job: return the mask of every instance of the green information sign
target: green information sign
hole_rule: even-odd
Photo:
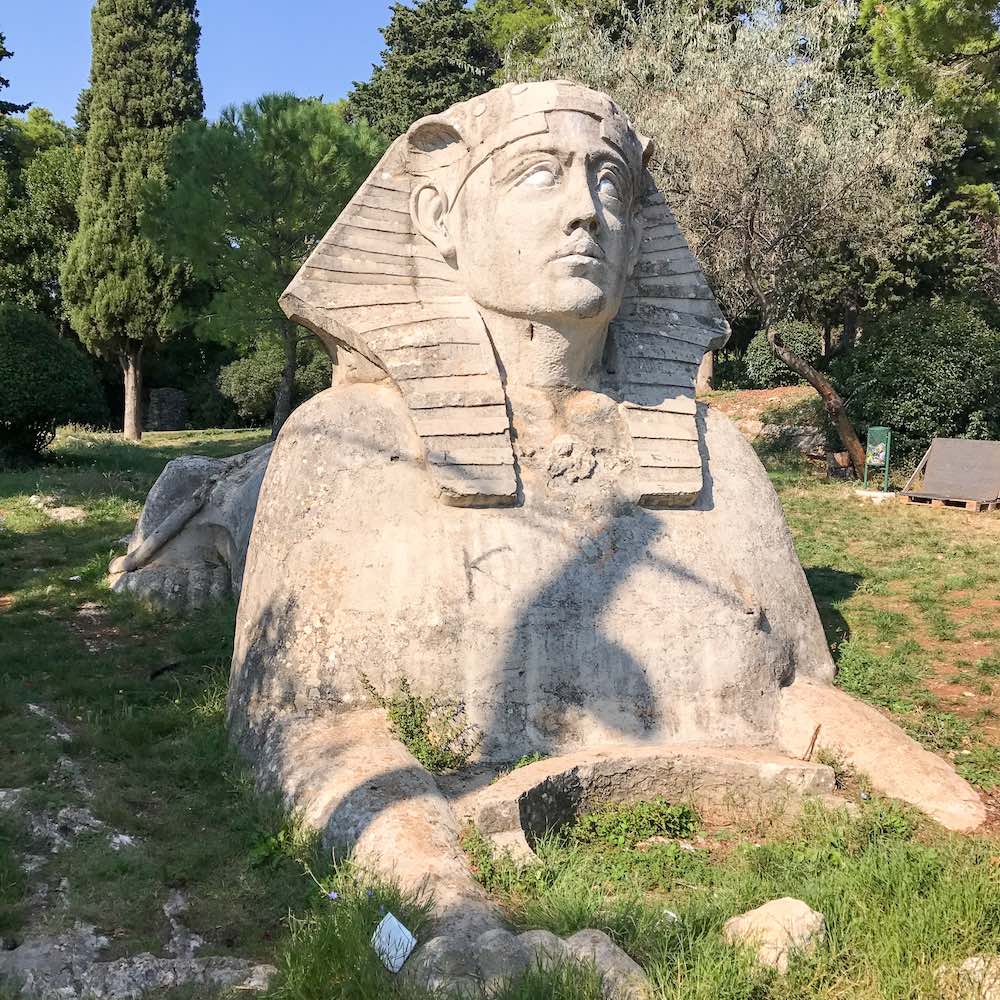
[[[864,477],[864,486],[868,485],[869,470],[881,471],[883,475],[883,491],[888,493],[889,483],[889,468],[891,449],[892,431],[887,427],[870,427],[868,431]]]

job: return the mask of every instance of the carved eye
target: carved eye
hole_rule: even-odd
[[[598,193],[600,198],[605,201],[613,200],[618,201],[622,201],[622,194],[618,183],[613,174],[605,173],[599,178],[598,187]]]
[[[556,168],[549,164],[539,164],[529,169],[521,178],[520,183],[536,189],[544,189],[554,187],[558,181],[558,174]]]

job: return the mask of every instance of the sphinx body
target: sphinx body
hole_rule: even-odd
[[[461,702],[482,740],[480,756],[505,763],[529,753],[560,754],[597,744],[672,740],[761,745],[774,743],[781,691],[799,675],[829,682],[834,671],[817,614],[774,492],[754,452],[724,416],[706,409],[697,419],[708,472],[701,496],[687,509],[643,509],[626,494],[635,481],[619,406],[601,393],[580,392],[561,405],[540,393],[523,393],[514,412],[515,450],[524,498],[516,508],[443,507],[423,466],[421,445],[399,394],[391,385],[352,385],[331,389],[298,410],[279,440],[259,504],[240,614],[236,654],[241,680],[231,706],[244,738],[257,752],[276,744],[288,717],[343,712],[367,703],[366,682],[388,695],[405,679],[416,692]]]
[[[699,746],[748,753],[762,774],[819,780],[800,760],[820,738],[870,774],[876,787],[914,802],[951,827],[971,829],[985,817],[974,790],[880,715],[837,691],[823,629],[776,496],[754,452],[724,416],[695,404],[698,362],[728,337],[728,326],[648,170],[649,146],[610,99],[570,83],[509,86],[418,123],[394,144],[281,299],[287,314],[321,336],[336,364],[335,386],[293,413],[275,445],[258,503],[241,595],[228,706],[231,732],[264,783],[277,789],[333,842],[391,864],[406,885],[429,877],[442,908],[467,928],[489,925],[489,908],[472,883],[458,847],[458,819],[437,784],[390,734],[371,694],[389,696],[404,680],[419,694],[462,705],[483,762],[508,762],[534,752],[556,756]],[[660,791],[648,781],[622,795]]]

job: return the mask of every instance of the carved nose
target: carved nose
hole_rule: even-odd
[[[590,188],[586,174],[574,176],[574,181],[572,189],[572,202],[567,211],[567,220],[564,230],[567,236],[579,229],[585,229],[592,235],[597,232],[598,218],[594,198]]]
[[[597,216],[592,204],[586,211],[582,210],[573,214],[573,215],[565,228],[565,232],[568,236],[578,229],[584,229],[593,235],[597,229]]]

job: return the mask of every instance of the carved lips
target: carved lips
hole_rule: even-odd
[[[551,258],[551,262],[562,262],[568,265],[574,270],[592,268],[598,264],[606,264],[606,255],[598,243],[589,237],[583,239],[576,239],[562,249]]]

